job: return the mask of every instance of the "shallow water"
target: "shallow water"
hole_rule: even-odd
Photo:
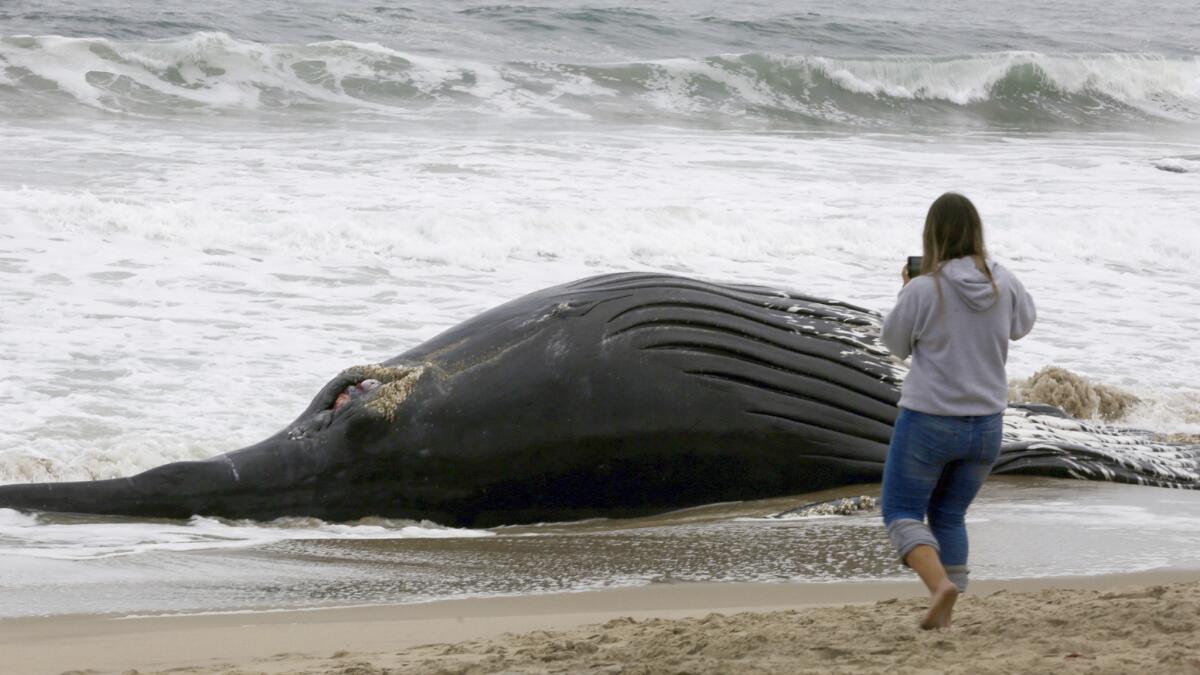
[[[34,525],[9,512],[0,512],[0,539],[7,553],[0,558],[0,617],[87,612],[109,613],[186,612],[412,602],[459,597],[578,591],[621,586],[702,581],[809,582],[912,578],[894,559],[877,513],[778,520],[763,517],[814,498],[877,493],[877,486],[862,486],[794,498],[711,506],[649,518],[465,531],[363,524],[339,537],[326,525],[321,538],[306,537],[303,529],[206,521],[187,524],[133,524],[110,518],[90,518],[52,526],[62,518],[47,516]],[[1092,482],[1025,478],[992,478],[969,514],[973,579],[1022,578],[1138,571],[1167,567],[1200,569],[1200,493]],[[177,545],[184,530],[192,530],[188,549]],[[128,547],[139,536],[147,544],[136,553]],[[175,541],[165,541],[168,527],[176,532]]]

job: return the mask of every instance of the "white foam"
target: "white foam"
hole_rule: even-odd
[[[996,85],[1020,66],[1034,67],[1043,74],[1050,86],[1069,94],[1094,93],[1168,114],[1170,100],[1193,101],[1200,99],[1200,59],[1174,59],[1152,54],[1051,55],[1023,52],[1011,52],[955,57],[907,57],[852,60],[816,58],[812,61],[849,90],[904,99],[940,99],[961,105],[993,99]]]
[[[1150,397],[1139,402],[1120,422],[1125,425],[1145,429],[1155,430],[1164,433],[1175,433],[1193,435],[1200,435],[1200,392],[1184,390],[1154,392]]]
[[[1152,165],[1161,170],[1176,173],[1196,173],[1200,172],[1200,155],[1195,156],[1167,157],[1152,160]]]
[[[83,522],[64,523],[44,520],[9,509],[0,509],[0,543],[5,554],[64,560],[98,559],[159,551],[187,551],[254,547],[287,540],[339,539],[348,540],[455,538],[494,536],[490,531],[448,528],[429,523],[378,521],[382,524],[332,524],[313,519],[282,519],[266,523],[239,521],[233,522],[197,516],[184,523],[108,522],[100,518],[91,518]]]

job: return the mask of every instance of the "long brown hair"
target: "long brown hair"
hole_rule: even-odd
[[[950,260],[966,256],[972,257],[978,269],[987,276],[997,297],[999,290],[986,263],[987,256],[981,219],[976,208],[968,198],[959,193],[947,192],[934,201],[927,212],[923,234],[923,256],[921,274],[933,276],[938,293],[940,309],[943,300],[942,289],[938,277],[942,267]]]

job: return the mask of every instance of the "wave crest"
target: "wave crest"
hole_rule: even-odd
[[[1016,52],[947,57],[886,57],[853,59],[765,54],[745,54],[606,64],[581,64],[526,61],[495,63],[408,54],[377,44],[341,40],[303,44],[268,44],[235,39],[223,33],[196,33],[179,39],[147,41],[25,36],[0,38],[0,105],[8,116],[44,116],[71,104],[114,113],[155,116],[185,113],[232,114],[247,110],[439,119],[446,115],[725,124],[749,121],[789,125],[842,124],[877,126],[964,119],[983,125],[1098,124],[1155,118],[1200,122],[1200,59],[1143,54],[1052,55]]]

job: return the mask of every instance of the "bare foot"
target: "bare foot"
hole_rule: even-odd
[[[940,629],[947,630],[951,629],[951,619],[953,611],[953,605],[952,605],[946,609],[938,626]]]
[[[958,596],[958,589],[949,579],[943,581],[931,595],[930,604],[926,615],[920,624],[920,629],[929,630],[935,628],[950,628],[952,611]]]

